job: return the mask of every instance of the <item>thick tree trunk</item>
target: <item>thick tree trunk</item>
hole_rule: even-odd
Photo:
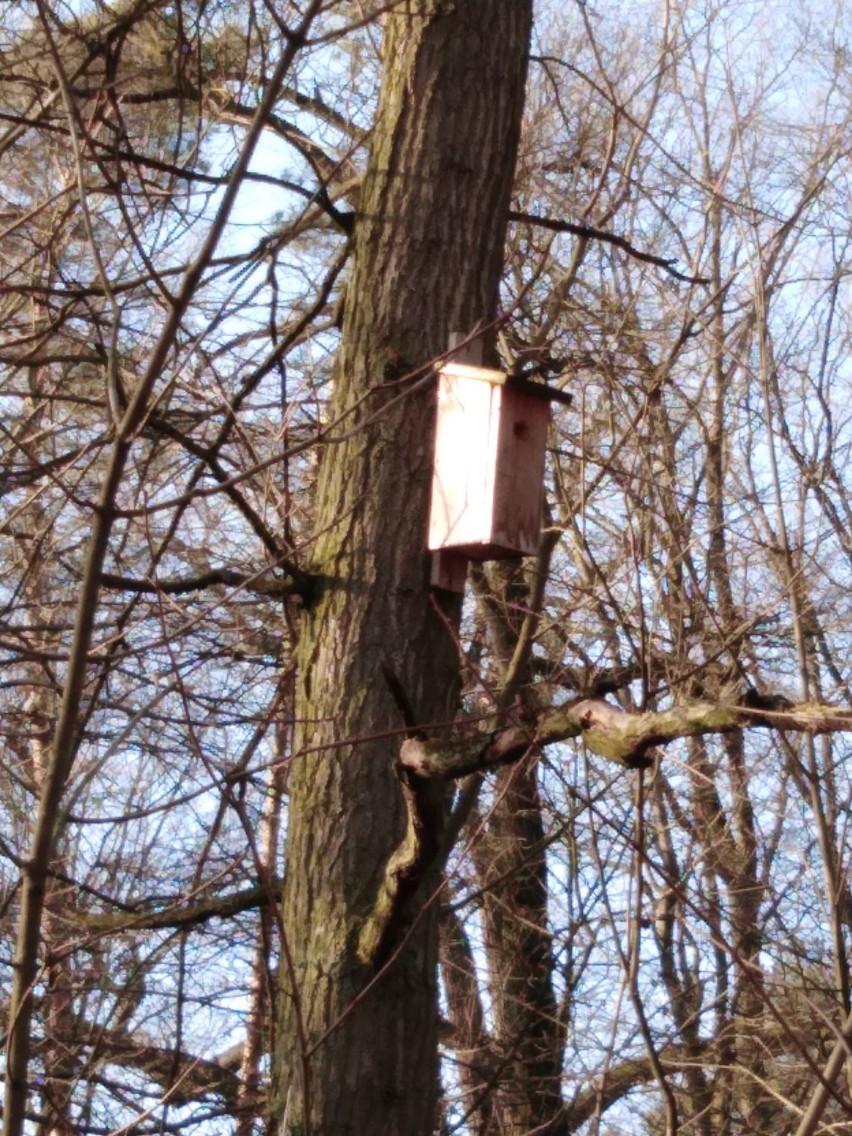
[[[432,881],[426,881],[402,922],[395,918],[390,945],[402,947],[372,987],[379,967],[358,957],[359,931],[375,905],[388,860],[404,831],[403,799],[394,766],[400,738],[386,735],[404,725],[381,668],[393,671],[422,725],[446,723],[456,709],[459,661],[452,629],[458,617],[458,600],[439,602],[430,590],[425,540],[431,465],[433,386],[406,377],[446,348],[448,334],[494,316],[523,100],[533,0],[462,0],[453,4],[418,0],[396,7],[387,22],[383,87],[359,216],[332,416],[341,440],[325,449],[319,479],[313,566],[322,581],[303,626],[283,910],[286,936],[275,1094],[279,1131],[296,1136],[363,1133],[431,1136],[438,1097],[436,988],[437,902],[423,908]]]

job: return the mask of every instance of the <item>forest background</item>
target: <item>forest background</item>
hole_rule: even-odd
[[[0,42],[0,763],[0,1001],[7,1026],[3,1136],[38,1133],[499,1134],[697,1133],[701,1136],[852,1131],[850,801],[852,525],[849,268],[852,8],[843,0],[799,6],[751,0],[553,3],[524,0],[245,0],[24,0],[5,7]],[[491,365],[544,379],[573,397],[553,410],[539,555],[471,566],[464,602],[430,587],[426,535],[435,373],[452,331],[479,340]]]

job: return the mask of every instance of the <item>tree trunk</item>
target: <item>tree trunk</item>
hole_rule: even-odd
[[[527,1133],[548,1131],[561,1108],[560,1081],[563,1032],[552,983],[553,957],[547,919],[545,836],[534,764],[526,762],[519,767],[500,771],[496,780],[496,803],[491,813],[487,835],[477,856],[485,890],[483,910],[496,1044],[500,1071],[497,1103],[500,1136],[523,1136]]]
[[[545,1133],[561,1110],[561,1077],[564,1031],[553,985],[554,961],[547,903],[546,832],[534,758],[496,772],[493,799],[483,834],[471,851],[484,892],[482,910],[485,950],[489,975],[496,1090],[494,1108],[497,1121],[491,1132],[500,1136],[523,1136],[528,1132]],[[535,711],[529,653],[518,661],[518,645],[523,625],[538,608],[533,578],[518,564],[508,561],[492,567],[479,599],[486,611],[492,661],[501,674],[501,702],[511,697],[513,708],[534,715]],[[546,576],[551,552],[545,547],[536,569]]]
[[[403,797],[394,767],[403,719],[382,670],[392,670],[422,726],[445,724],[456,711],[459,657],[454,635],[460,602],[431,592],[425,542],[430,484],[434,389],[431,381],[410,381],[409,374],[445,350],[449,332],[495,316],[509,200],[522,113],[532,0],[468,0],[453,4],[417,1],[397,7],[387,19],[384,77],[369,165],[361,198],[332,412],[336,442],[327,446],[320,470],[313,565],[320,582],[302,628],[283,911],[285,935],[275,1101],[279,1131],[295,1136],[365,1133],[431,1136],[438,1102],[436,973],[438,903],[424,905],[438,880],[424,880],[406,912],[395,914],[383,958],[365,961],[358,953],[359,931],[376,904],[389,858],[404,833]],[[441,816],[440,790],[432,789],[436,816]]]

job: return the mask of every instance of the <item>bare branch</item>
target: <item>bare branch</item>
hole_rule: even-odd
[[[674,267],[676,261],[672,258],[664,258],[638,249],[625,239],[617,234],[591,226],[519,211],[510,211],[509,216],[510,220],[532,225],[552,231],[566,233],[611,244],[621,249],[634,259],[660,267],[675,279],[692,284],[707,285],[711,282],[708,277],[686,275]]]

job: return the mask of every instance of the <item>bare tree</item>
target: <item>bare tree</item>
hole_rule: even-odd
[[[846,5],[810,18],[756,4],[551,5],[509,0],[217,4],[158,0],[73,4],[19,3],[2,32],[0,254],[2,447],[0,536],[2,996],[8,1025],[4,1132],[218,1131],[468,1133],[813,1133],[850,1127],[849,731],[848,92]],[[483,346],[487,362],[571,393],[553,414],[539,555],[474,567],[464,600],[431,586],[426,540],[435,369],[454,330]]]

